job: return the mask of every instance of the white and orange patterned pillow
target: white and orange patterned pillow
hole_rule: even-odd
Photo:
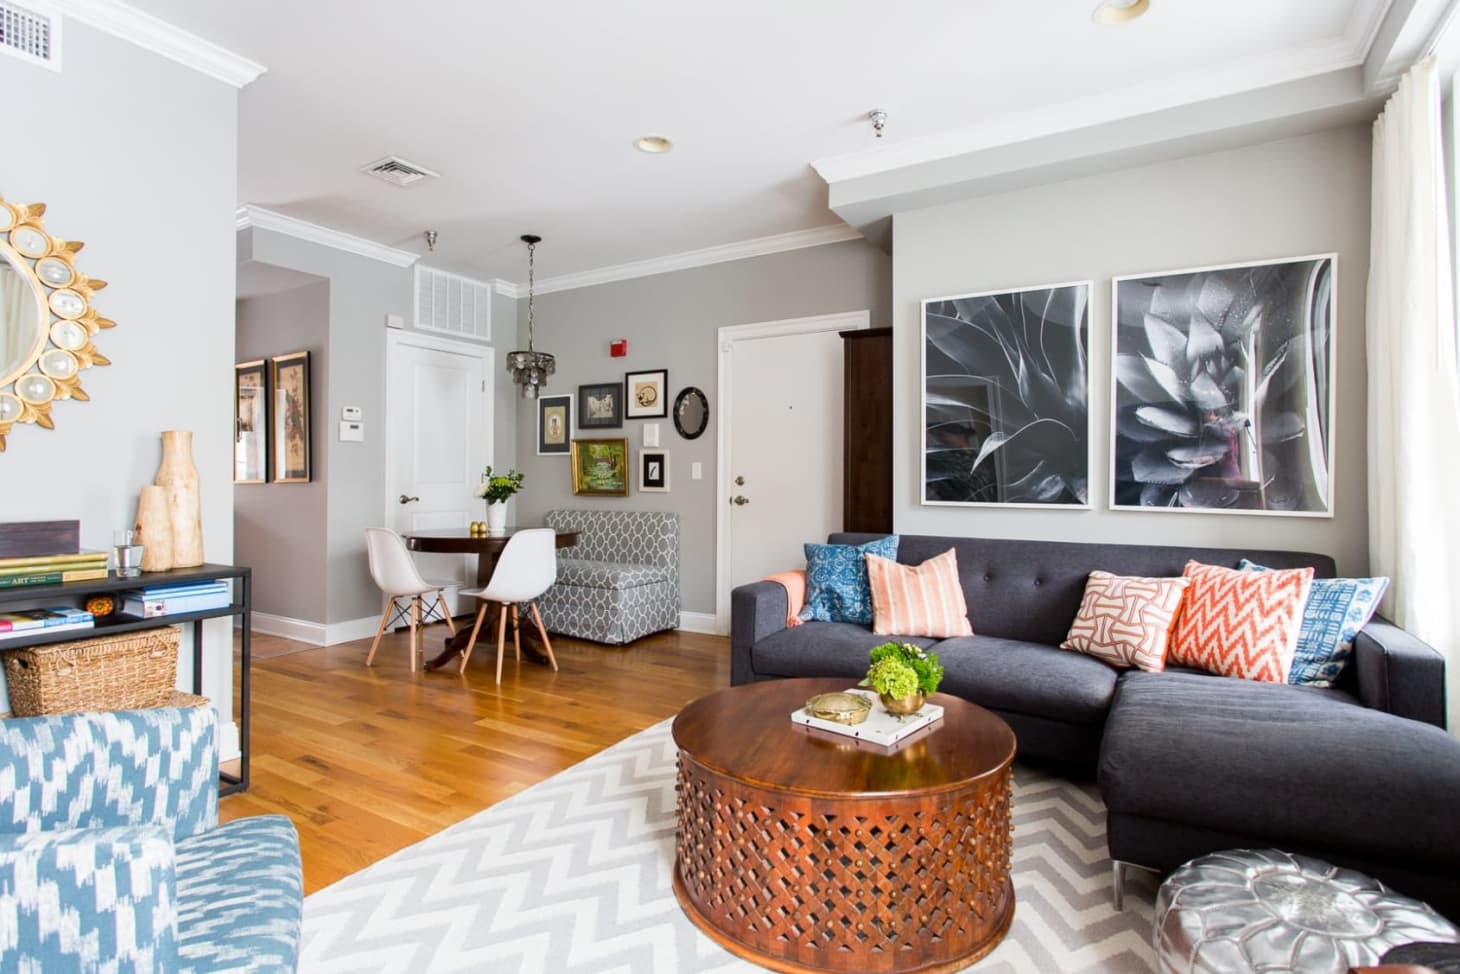
[[[1260,572],[1246,572],[1188,561],[1183,575],[1189,582],[1168,655],[1170,663],[1198,668],[1223,675],[1268,682],[1287,682],[1314,573],[1313,568]]]
[[[973,635],[963,591],[959,580],[955,549],[951,549],[916,566],[910,566],[869,553],[865,555],[873,607],[873,632],[879,634],[948,638]]]
[[[1136,668],[1157,673],[1164,669],[1169,639],[1188,583],[1185,578],[1124,577],[1096,570],[1089,575],[1079,611],[1061,648],[1093,656],[1116,668]]]

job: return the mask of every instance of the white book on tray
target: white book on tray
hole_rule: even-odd
[[[792,713],[791,718],[794,723],[885,746],[891,746],[941,719],[944,712],[941,706],[927,702],[916,715],[901,717],[887,712],[874,692],[859,688],[849,688],[844,692],[864,697],[872,703],[872,710],[860,724],[849,725],[812,716],[802,707]]]

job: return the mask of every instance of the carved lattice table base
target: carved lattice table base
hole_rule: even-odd
[[[797,680],[727,690],[692,704],[674,724],[679,753],[675,891],[689,917],[730,951],[782,971],[896,972],[956,970],[985,955],[999,943],[1013,918],[1014,896],[1010,878],[1012,733],[991,714],[952,698],[938,698],[950,711],[934,733],[890,755],[846,741],[831,740],[790,724],[789,711],[829,682]],[[758,725],[755,713],[743,713],[738,736],[754,740],[728,746],[745,757],[745,766],[736,769],[725,744],[705,741],[705,715],[693,707],[734,708],[739,696],[760,698],[768,714],[780,713],[774,726]],[[949,756],[968,734],[983,734],[973,762]],[[827,788],[828,775],[842,777],[843,792]],[[992,748],[986,742],[992,726],[1003,730]]]

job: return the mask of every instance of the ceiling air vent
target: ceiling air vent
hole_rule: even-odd
[[[6,0],[0,0],[0,51],[60,71],[60,17],[43,4],[25,6]]]
[[[362,167],[359,171],[400,187],[406,187],[429,178],[438,178],[440,174],[396,156],[389,156]]]

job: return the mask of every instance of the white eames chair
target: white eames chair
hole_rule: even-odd
[[[555,584],[557,564],[555,531],[550,528],[522,530],[512,536],[504,548],[487,587],[483,589],[462,593],[479,598],[481,604],[460,666],[463,674],[490,605],[496,603],[501,605],[497,644],[496,681],[500,685],[505,645],[505,629],[510,611],[514,624],[514,649],[519,662],[521,657],[517,626],[518,603],[528,602],[551,666],[555,672],[558,667],[535,600]]]
[[[420,629],[422,622],[422,599],[433,594],[450,632],[455,635],[456,630],[440,584],[424,579],[419,572],[403,540],[393,531],[382,528],[366,528],[366,536],[370,573],[384,595],[384,610],[366,662],[370,666],[393,613],[397,611],[397,599],[409,598],[409,636],[411,671],[416,670],[418,656],[423,653]]]

